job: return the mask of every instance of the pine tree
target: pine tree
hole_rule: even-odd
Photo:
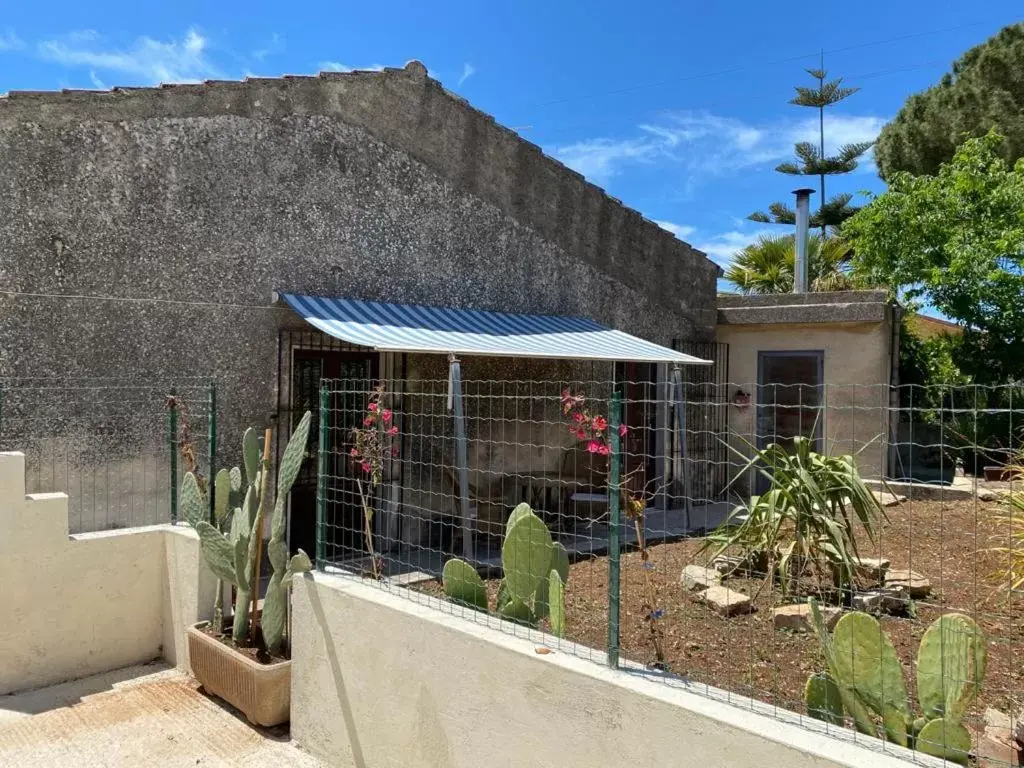
[[[796,86],[797,95],[789,103],[799,106],[816,108],[819,112],[819,144],[816,148],[812,142],[799,142],[794,146],[798,162],[781,163],[775,170],[789,175],[818,176],[820,181],[820,208],[811,218],[811,227],[821,227],[822,237],[827,236],[829,228],[835,229],[859,209],[849,204],[853,195],[845,193],[827,199],[825,195],[825,176],[849,173],[857,168],[859,159],[874,143],[862,142],[842,145],[834,155],[825,155],[825,109],[853,95],[859,88],[842,86],[842,77],[827,82],[827,72],[822,68],[805,70],[819,82],[816,88]],[[786,203],[776,202],[769,205],[768,213],[757,211],[747,218],[762,223],[795,224],[795,212]]]

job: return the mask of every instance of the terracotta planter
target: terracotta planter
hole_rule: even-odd
[[[1003,466],[985,466],[983,469],[985,479],[988,481],[1008,481],[1012,479],[1012,471]]]
[[[207,692],[224,700],[242,712],[252,724],[268,727],[283,724],[290,719],[290,684],[291,660],[270,664],[261,664],[201,631],[209,622],[202,622],[187,628],[191,672]]]

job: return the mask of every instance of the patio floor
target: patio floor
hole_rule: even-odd
[[[196,680],[161,663],[120,670],[39,690],[0,697],[0,765],[22,768],[50,768],[70,765],[79,768],[135,768],[139,766],[225,768],[282,768],[324,768],[322,763],[295,747],[289,740],[287,729],[253,729],[242,717],[199,692]]]

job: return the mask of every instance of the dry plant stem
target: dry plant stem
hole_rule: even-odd
[[[648,614],[651,639],[654,648],[656,660],[659,664],[664,664],[665,656],[661,641],[660,629],[657,624],[658,620],[654,614],[657,609],[654,590],[649,570],[645,567],[643,571]],[[642,564],[648,563],[648,553],[644,531],[643,517],[634,519],[634,524],[637,536],[638,546]]]
[[[255,548],[255,557],[251,582],[252,586],[252,600],[250,622],[250,640],[255,645],[257,638],[258,623],[257,612],[260,582],[259,582],[262,553],[262,538],[263,522],[265,511],[265,501],[270,464],[269,459],[271,440],[271,429],[266,428],[264,439],[264,450],[261,464],[260,503],[257,514],[257,520],[253,530],[256,537]]]
[[[373,577],[378,580],[381,578],[380,567],[373,545],[370,510],[361,480],[357,478],[357,487],[360,495],[363,510],[364,528],[364,534],[366,541],[367,552],[370,558]]]

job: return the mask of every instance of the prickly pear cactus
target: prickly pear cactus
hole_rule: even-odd
[[[198,479],[192,472],[188,472],[183,479],[179,493],[180,508],[186,521],[194,528],[206,515],[207,500],[199,486]]]
[[[537,589],[549,573],[551,568],[553,543],[550,534],[542,521],[530,511],[520,516],[508,529],[502,548],[502,564],[505,581],[511,595],[526,606],[532,605]]]
[[[915,748],[919,751],[964,765],[968,764],[968,758],[972,745],[972,738],[970,732],[957,720],[946,718],[931,719],[921,730],[916,739]]]
[[[458,604],[486,612],[488,608],[486,589],[483,581],[476,570],[469,563],[457,558],[453,558],[446,563],[443,569],[442,580],[446,595],[449,599]]]
[[[977,694],[986,672],[987,654],[985,639],[980,629],[973,620],[963,614],[946,614],[937,619],[927,630],[922,638],[917,657],[917,683],[919,702],[926,718],[931,719],[945,717],[960,721]]]
[[[840,690],[831,677],[826,674],[819,673],[810,676],[805,687],[804,698],[807,711],[810,716],[833,725],[842,726],[844,722],[843,705]]]
[[[844,615],[837,624],[833,634],[836,681],[848,685],[869,708],[881,716],[886,733],[890,741],[907,746],[907,727],[911,720],[910,706],[901,663],[890,641],[875,618],[863,613],[855,612]]]
[[[552,569],[548,577],[549,593],[548,599],[549,613],[549,623],[551,634],[560,638],[564,637],[565,627],[565,587],[558,570]]]

